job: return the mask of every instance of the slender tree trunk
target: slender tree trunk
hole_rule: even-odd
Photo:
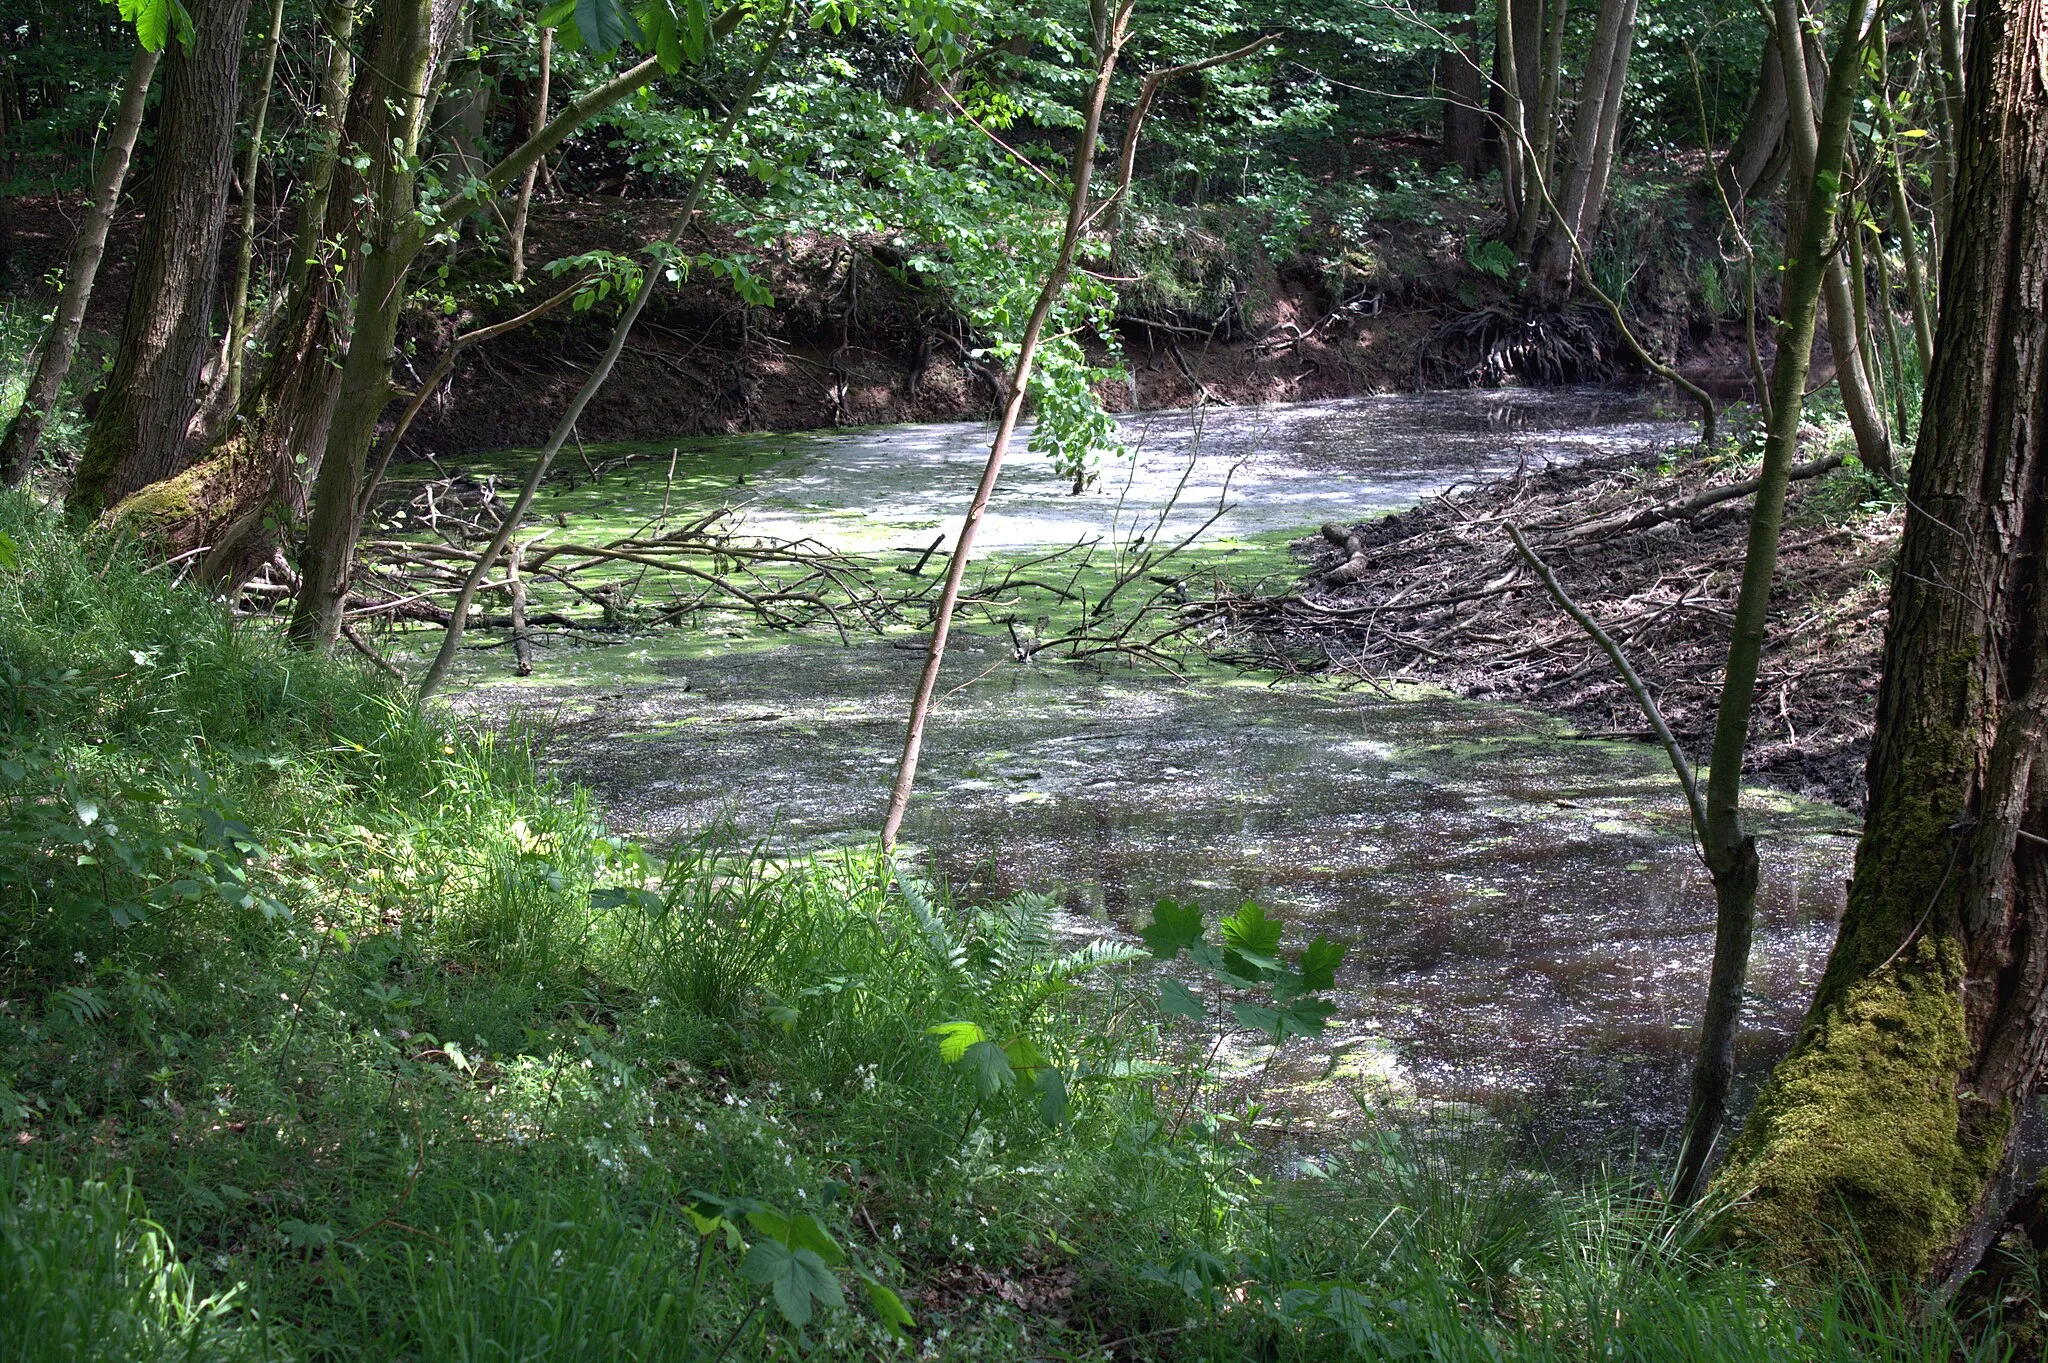
[[[276,66],[283,35],[284,0],[273,0],[269,37],[241,175],[243,200],[236,277],[229,305],[229,323],[226,351],[225,405],[231,409],[239,399],[244,375],[244,350],[249,332],[248,302],[254,258],[256,213],[256,179],[261,167],[262,145]]]
[[[1889,187],[1892,228],[1900,240],[1910,304],[1914,320],[1915,348],[1923,378],[1931,373],[1933,364],[1934,310],[1917,232],[1898,154],[1895,147],[1889,158]]]
[[[1524,110],[1530,139],[1530,189],[1553,184],[1555,138],[1557,129],[1557,105],[1569,0],[1550,0],[1537,81],[1537,97],[1534,105]],[[1515,239],[1516,255],[1529,261],[1544,223],[1544,214],[1532,203],[1530,211],[1524,214]],[[1548,196],[1547,187],[1538,198]]]
[[[2041,557],[2048,530],[2048,5],[2042,0],[1981,0],[1973,28],[1935,355],[1913,467],[1904,536],[1893,580],[1866,821],[1841,931],[1796,1046],[1772,1075],[1719,1181],[1741,1199],[1736,1225],[1780,1256],[1825,1259],[1850,1215],[1857,1243],[1880,1274],[1950,1278],[1977,1263],[2005,1210],[2021,1115],[2040,1080],[2048,1032],[2048,622]]]
[[[1808,192],[1781,289],[1770,421],[1750,522],[1745,560],[1717,714],[1706,797],[1708,832],[1704,852],[1716,894],[1716,936],[1684,1136],[1673,1182],[1673,1200],[1689,1201],[1699,1186],[1725,1123],[1760,874],[1754,839],[1740,815],[1741,782],[1776,564],[1786,490],[1794,460],[1819,301],[1835,224],[1862,54],[1877,19],[1874,0],[1854,0],[1840,34],[1836,71],[1814,139],[1812,173],[1801,178]],[[1793,120],[1807,117],[1795,90]]]
[[[1009,444],[1022,413],[1034,359],[1045,326],[1063,291],[1088,219],[1089,187],[1109,84],[1127,36],[1133,0],[1120,0],[1113,13],[1105,0],[1092,0],[1096,34],[1096,71],[1084,121],[1072,158],[1069,210],[1060,248],[1023,330],[1001,418],[981,478],[966,513],[951,556],[925,660],[912,701],[903,750],[879,839],[885,851],[894,848],[908,809],[933,696],[964,574],[983,515],[996,487]]]
[[[1478,32],[1476,22],[1476,0],[1440,0],[1447,16],[1446,33],[1454,45],[1440,55],[1444,93],[1443,107],[1443,148],[1446,159],[1460,166],[1468,176],[1475,177],[1482,171],[1486,104],[1482,89],[1482,69],[1478,63]]]
[[[10,487],[25,480],[39,447],[42,430],[56,404],[73,359],[111,223],[127,173],[159,53],[138,47],[130,63],[116,120],[94,182],[90,203],[72,246],[54,316],[46,332],[36,368],[21,405],[0,442],[0,477]]]
[[[523,282],[526,269],[525,254],[525,238],[534,188],[539,166],[537,162],[527,168],[522,181],[508,233],[508,251],[511,262],[511,277],[514,284]],[[547,27],[540,34],[538,86],[531,115],[529,137],[545,125],[550,94],[552,49],[554,30]]]
[[[1590,253],[1589,232],[1599,219],[1599,196],[1604,195],[1625,84],[1628,54],[1632,39],[1636,0],[1603,0],[1581,83],[1581,91],[1573,122],[1572,165],[1536,266],[1537,291],[1547,302],[1560,303],[1569,290],[1576,244]]]
[[[1529,210],[1528,167],[1528,140],[1524,111],[1523,84],[1518,51],[1526,43],[1517,26],[1517,10],[1530,7],[1510,0],[1496,0],[1496,95],[1501,121],[1501,159],[1507,237],[1510,242],[1519,236],[1521,220]]]
[[[587,404],[608,379],[641,312],[659,284],[664,269],[654,262],[646,271],[635,294],[615,324],[608,348],[557,422],[549,440],[535,460],[514,504],[466,577],[450,612],[450,620],[435,657],[417,689],[421,700],[431,696],[441,685],[460,645],[469,612],[484,579],[515,534],[553,460],[571,436]],[[772,39],[763,49],[744,93],[733,101],[717,139],[706,154],[657,260],[673,254],[688,228],[732,134],[747,111],[784,40],[794,10],[786,7]],[[334,609],[338,625],[342,602],[336,601]]]
[[[188,459],[187,427],[195,408],[195,390],[211,344],[210,325],[220,258],[239,89],[241,43],[249,0],[193,0],[187,7],[194,28],[189,46],[173,41],[163,60],[164,92],[154,155],[161,172],[152,176],[127,310],[111,374],[67,503],[72,515],[89,519],[148,483],[177,473]]]

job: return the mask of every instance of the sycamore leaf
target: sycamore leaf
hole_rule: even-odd
[[[1202,916],[1199,906],[1179,904],[1172,900],[1162,899],[1156,904],[1152,922],[1141,929],[1141,937],[1156,959],[1172,959],[1182,948],[1195,946],[1202,938]]]
[[[1303,989],[1314,992],[1333,988],[1335,981],[1335,972],[1345,956],[1345,948],[1320,935],[1299,955],[1298,962]]]
[[[1282,929],[1279,921],[1269,917],[1263,907],[1248,900],[1235,914],[1220,921],[1223,943],[1255,964],[1269,968],[1275,964],[1275,956],[1281,940]]]
[[[834,1307],[845,1304],[838,1280],[815,1251],[804,1248],[792,1249],[775,1240],[765,1239],[753,1243],[741,1265],[741,1275],[747,1282],[770,1288],[779,1313],[793,1326],[802,1327],[811,1320],[814,1303]]]
[[[1161,981],[1159,1006],[1162,1013],[1171,1016],[1185,1017],[1198,1023],[1206,1017],[1206,1008],[1201,998],[1180,982],[1171,979]]]
[[[972,1045],[985,1041],[987,1035],[978,1025],[967,1021],[953,1021],[929,1027],[927,1032],[938,1037],[942,1060],[947,1064],[958,1063]]]
[[[1231,1008],[1232,1015],[1240,1025],[1278,1039],[1281,1031],[1281,1013],[1277,1010],[1266,1006],[1247,1003],[1232,1003]]]
[[[1063,1075],[1054,1067],[1037,1072],[1033,1088],[1033,1100],[1041,1118],[1051,1127],[1058,1128],[1064,1125],[1070,1110],[1069,1094]]]
[[[984,1097],[992,1097],[1015,1078],[1010,1060],[1003,1048],[992,1041],[981,1040],[968,1047],[964,1054],[964,1062],[974,1075],[978,1089]]]

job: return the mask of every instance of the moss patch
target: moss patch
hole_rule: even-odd
[[[1856,984],[1811,1024],[1798,1049],[1776,1070],[1718,1182],[1723,1193],[1745,1197],[1733,1222],[1734,1234],[1786,1263],[1826,1264],[1840,1257],[1845,1237],[1861,1245],[1873,1269],[1914,1278],[1925,1272],[1936,1253],[1958,1231],[1997,1163],[2011,1114],[1999,1113],[1966,1139],[1956,1078],[1969,1053],[1959,989],[1963,966],[1954,941],[1930,938]]]

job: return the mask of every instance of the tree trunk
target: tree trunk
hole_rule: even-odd
[[[1720,171],[1727,197],[1735,205],[1752,196],[1767,191],[1766,172],[1778,156],[1785,136],[1788,109],[1784,63],[1779,43],[1768,32],[1763,46],[1761,76],[1741,130],[1721,161]]]
[[[1575,246],[1591,254],[1590,230],[1597,224],[1612,156],[1633,33],[1636,0],[1604,0],[1596,21],[1594,39],[1582,77],[1580,98],[1574,115],[1571,168],[1538,260],[1536,273],[1539,296],[1554,304],[1562,301],[1570,288]]]
[[[191,0],[192,37],[189,46],[173,41],[163,61],[165,81],[145,223],[115,361],[68,500],[72,515],[90,518],[150,482],[176,474],[187,462],[187,427],[195,407],[197,382],[211,346],[210,324],[219,268],[239,94],[241,43],[249,0]]]
[[[1519,236],[1522,219],[1530,210],[1528,138],[1525,117],[1524,83],[1520,63],[1520,52],[1527,44],[1519,24],[1529,21],[1526,11],[1534,7],[1540,15],[1540,4],[1532,5],[1525,0],[1498,0],[1496,7],[1495,76],[1494,103],[1500,122],[1501,163],[1507,240],[1512,241]]]
[[[235,281],[229,302],[224,405],[230,408],[239,401],[245,368],[244,350],[249,334],[248,302],[254,259],[256,215],[256,180],[261,167],[263,141],[278,55],[283,40],[284,0],[273,0],[270,30],[241,176],[242,209]]]
[[[1935,354],[1911,476],[1905,532],[1893,583],[1866,823],[1841,932],[1795,1048],[1770,1079],[1720,1181],[1742,1200],[1736,1226],[1784,1256],[1826,1256],[1850,1215],[1857,1239],[1879,1274],[1950,1276],[1975,1264],[2000,1215],[2021,1112],[2033,1097],[2048,1042],[2048,615],[2040,561],[2048,524],[2048,0],[1981,0],[1972,32]]]
[[[73,359],[110,226],[127,172],[160,53],[138,47],[131,62],[114,128],[94,182],[92,197],[71,251],[53,319],[45,335],[38,363],[21,405],[0,442],[0,480],[13,487],[25,480],[39,447],[42,430],[56,404]]]
[[[1889,430],[1869,369],[1863,329],[1858,323],[1854,291],[1863,281],[1854,281],[1839,255],[1830,260],[1824,282],[1829,341],[1835,362],[1837,382],[1856,443],[1859,458],[1866,468],[1889,483],[1897,480]]]
[[[1478,63],[1478,34],[1476,22],[1476,0],[1442,0],[1442,8],[1447,16],[1446,33],[1455,45],[1442,53],[1443,115],[1443,150],[1447,160],[1460,166],[1468,176],[1477,177],[1483,168],[1486,102],[1482,89],[1482,70]]]
[[[1539,203],[1545,198],[1553,181],[1558,92],[1561,76],[1565,30],[1569,12],[1569,0],[1550,0],[1537,79],[1537,96],[1533,106],[1525,107],[1524,114],[1531,138],[1529,210],[1523,217],[1514,241],[1517,257],[1529,260],[1545,219]]]
[[[525,238],[534,188],[539,166],[537,162],[528,167],[522,180],[508,232],[508,252],[511,264],[511,279],[515,285],[523,282],[526,270],[525,253]],[[547,27],[540,34],[538,82],[527,137],[536,134],[546,124],[551,80],[551,61],[554,30]]]
[[[359,196],[366,216],[361,233],[366,253],[347,350],[338,375],[333,419],[315,482],[314,507],[300,554],[300,588],[289,632],[297,643],[329,643],[338,635],[341,605],[356,531],[355,515],[365,459],[382,412],[396,391],[390,380],[391,359],[411,266],[422,244],[415,211],[417,151],[431,113],[428,92],[439,84],[438,72],[461,7],[461,0],[385,0],[373,21],[349,114],[350,142],[368,162]]]
[[[1026,399],[1034,359],[1043,331],[1063,292],[1088,221],[1089,188],[1104,107],[1113,73],[1126,39],[1134,0],[1122,0],[1112,14],[1105,0],[1091,0],[1095,21],[1095,72],[1084,122],[1071,160],[1069,208],[1059,251],[1046,277],[1020,337],[1003,410],[981,478],[967,510],[950,559],[920,677],[912,699],[903,750],[882,825],[880,842],[885,853],[894,850],[914,788],[924,734],[965,570],[984,514],[994,491]]]
[[[1773,585],[1787,481],[1795,454],[1820,297],[1833,235],[1858,82],[1846,75],[1833,83],[1817,130],[1800,99],[1803,83],[1793,91],[1793,119],[1805,119],[1813,138],[1811,173],[1802,179],[1808,191],[1783,277],[1769,423],[1717,713],[1706,800],[1707,834],[1703,851],[1715,886],[1716,942],[1694,1070],[1684,1139],[1673,1180],[1674,1201],[1690,1201],[1711,1159],[1726,1117],[1760,872],[1754,841],[1740,815],[1741,780]],[[1857,72],[1876,17],[1874,0],[1858,0],[1844,19],[1837,70]]]

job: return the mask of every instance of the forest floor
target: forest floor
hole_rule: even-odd
[[[1697,758],[1709,744],[1750,521],[1747,496],[1714,497],[1755,476],[1739,459],[1695,461],[1673,468],[1660,452],[1521,471],[1496,481],[1456,489],[1403,513],[1325,532],[1296,546],[1314,565],[1294,592],[1228,601],[1238,652],[1265,665],[1439,683],[1463,695],[1533,706],[1579,722],[1586,737],[1651,737],[1645,720],[1608,658],[1561,610],[1513,548],[1505,527],[1518,526],[1567,591],[1627,652],[1676,734]],[[1886,620],[1886,590],[1903,512],[1883,487],[1852,466],[1797,480],[1792,485],[1751,735],[1749,773],[1804,795],[1860,808]]]

